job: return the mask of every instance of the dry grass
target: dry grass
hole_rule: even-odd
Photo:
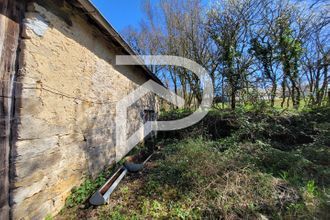
[[[278,219],[309,219],[314,218],[327,219],[329,206],[328,199],[330,186],[329,149],[329,128],[328,117],[329,111],[320,112],[304,113],[300,119],[295,113],[294,118],[264,119],[245,122],[246,118],[238,119],[241,128],[229,137],[211,141],[205,138],[188,138],[181,140],[170,139],[159,142],[160,149],[150,161],[142,172],[135,174],[130,174],[126,177],[112,196],[109,204],[101,207],[76,207],[65,210],[56,218],[69,219],[198,219],[261,219],[265,218]],[[293,141],[288,140],[280,145],[276,141],[276,137],[298,137]],[[301,143],[301,137],[311,135],[307,143]]]

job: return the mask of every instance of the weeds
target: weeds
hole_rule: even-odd
[[[98,178],[94,179],[91,177],[86,178],[86,179],[79,187],[75,187],[71,190],[71,194],[67,199],[65,204],[67,208],[71,208],[82,204],[91,196],[93,192],[103,185],[106,181],[115,168],[115,166],[113,166],[108,169],[103,170],[97,177]]]
[[[174,133],[163,133],[157,145],[163,146],[161,150],[142,173],[128,176],[114,193],[111,204],[96,209],[96,216],[101,219],[199,219],[203,218],[216,219],[266,218],[277,219],[308,219],[315,218],[326,219],[329,208],[328,197],[330,186],[329,150],[330,122],[329,109],[307,110],[299,114],[282,113],[276,110],[268,111],[265,106],[261,105],[247,113],[245,109],[238,109],[235,113],[211,111],[205,120],[194,127]],[[86,181],[80,188],[76,189],[69,199],[69,204],[79,204],[98,186],[104,181],[102,175],[95,181]],[[186,115],[187,111],[164,114],[167,120]]]

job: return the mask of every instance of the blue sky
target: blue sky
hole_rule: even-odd
[[[92,0],[93,3],[114,27],[118,32],[120,32],[126,27],[130,25],[135,26],[135,27],[139,26],[139,23],[143,16],[143,13],[141,7],[142,0]]]
[[[140,22],[144,15],[141,6],[143,0],[91,0],[93,3],[105,17],[113,26],[120,34],[124,28],[130,25],[138,28]],[[156,3],[158,0],[152,0],[151,3]],[[206,3],[210,0],[203,0],[204,3]]]

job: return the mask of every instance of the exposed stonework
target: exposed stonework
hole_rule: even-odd
[[[61,8],[57,8],[61,13],[44,8],[36,3],[31,3],[26,14],[23,28],[19,67],[20,71],[18,79],[21,92],[15,115],[19,117],[15,153],[12,160],[15,176],[12,189],[12,211],[14,219],[39,219],[50,213],[54,214],[61,209],[72,187],[79,185],[83,179],[84,174],[96,175],[104,166],[114,162],[115,154],[115,126],[114,122],[116,102],[149,79],[141,67],[120,67],[114,65],[115,55],[122,54],[121,50],[110,42],[74,8],[66,4]],[[131,122],[129,126],[131,134],[142,125],[141,112],[145,109],[156,108],[155,97],[150,94],[130,108],[128,117]],[[66,13],[70,15],[70,24],[57,14]]]

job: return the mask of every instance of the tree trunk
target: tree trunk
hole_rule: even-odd
[[[321,99],[319,105],[320,107],[324,98],[325,95],[326,97],[326,93],[328,85],[328,67],[327,58],[325,55],[324,60],[324,70],[323,68],[324,73],[323,82],[321,90]],[[329,95],[328,98],[329,100]],[[329,94],[329,91],[328,92]]]
[[[286,77],[284,76],[282,83],[282,97],[281,108],[285,107],[284,106],[286,94]]]
[[[299,106],[298,105],[297,97],[296,88],[296,84],[294,80],[291,80],[291,85],[292,83],[291,88],[291,96],[292,102],[294,109],[298,109]]]
[[[271,93],[271,107],[274,107],[276,95],[277,87],[276,82],[274,79],[273,81],[272,84],[273,82]]]
[[[225,107],[225,101],[224,86],[224,77],[222,76],[221,86],[222,92],[221,91],[222,97],[222,109],[226,108]]]
[[[235,110],[236,106],[236,93],[235,89],[232,88],[231,93],[231,109],[234,110]]]

